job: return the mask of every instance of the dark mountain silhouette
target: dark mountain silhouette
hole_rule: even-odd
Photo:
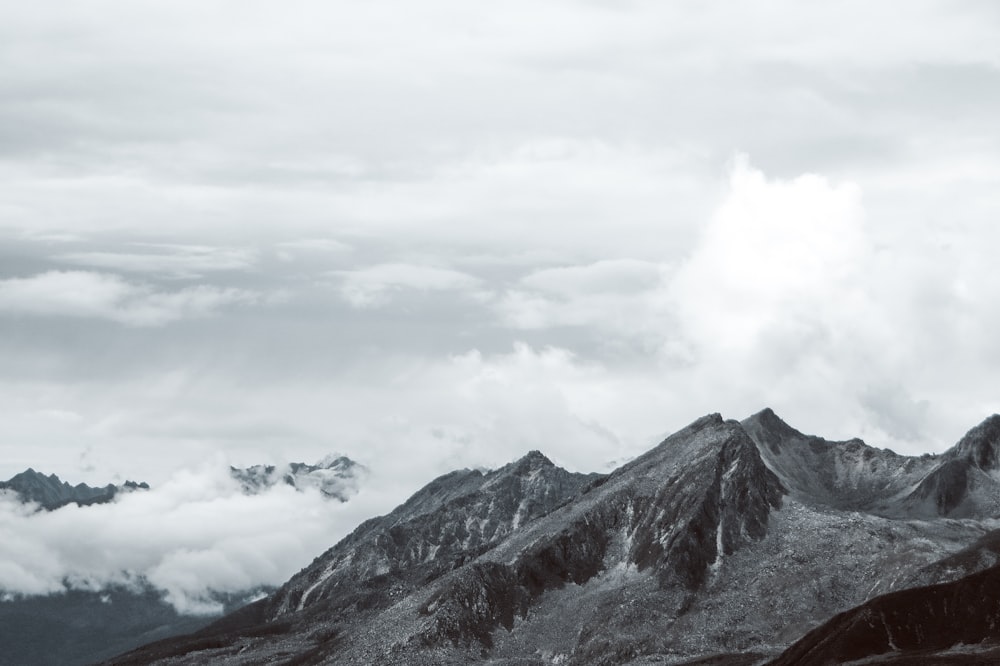
[[[82,483],[73,486],[61,480],[56,474],[45,475],[30,468],[6,481],[0,483],[0,490],[13,491],[22,502],[37,502],[44,510],[53,510],[72,503],[81,506],[110,502],[119,492],[143,489],[149,490],[148,484],[126,481],[121,487],[110,484],[103,487],[91,487]]]
[[[870,603],[877,594],[973,574],[994,563],[999,539],[992,531],[991,473],[996,463],[996,416],[986,420],[949,451],[936,456],[905,457],[855,440],[831,442],[796,431],[767,409],[741,422],[706,415],[610,475],[577,475],[559,468],[537,451],[495,472],[457,471],[436,479],[387,516],[368,520],[270,596],[192,635],[151,644],[107,663],[238,664],[463,664],[475,661],[498,664],[756,663],[775,656],[838,613]],[[977,482],[948,486],[956,502],[941,504],[914,493],[958,464]],[[913,650],[940,650],[941,643],[928,643]],[[918,626],[922,615],[900,620]]]

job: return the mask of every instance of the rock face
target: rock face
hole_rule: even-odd
[[[537,451],[492,473],[462,470],[437,478],[388,515],[364,523],[270,596],[193,635],[147,646],[108,663],[237,664],[266,663],[327,664],[578,664],[679,663],[709,656],[721,663],[754,663],[772,657],[834,615],[873,601],[876,595],[909,586],[953,580],[995,564],[1000,547],[989,493],[997,461],[997,417],[990,418],[944,455],[909,457],[870,447],[859,440],[832,442],[799,433],[766,409],[742,422],[723,420],[717,413],[701,418],[609,475],[580,475],[561,470]],[[948,591],[926,597],[900,621],[917,636],[921,622],[938,614]],[[939,643],[914,644],[914,649],[939,649]],[[984,617],[993,612],[982,599]]]
[[[280,483],[288,485],[300,490],[307,488],[316,488],[327,497],[344,502],[358,492],[359,486],[367,472],[365,467],[345,456],[329,456],[313,465],[295,462],[279,467],[272,465],[256,465],[245,468],[230,467],[230,476],[239,481],[245,494],[257,494]]]
[[[121,486],[109,485],[102,487],[91,487],[82,483],[73,486],[61,480],[55,474],[45,475],[30,468],[4,482],[0,482],[0,489],[14,492],[22,502],[36,502],[44,509],[50,511],[69,504],[83,506],[110,502],[118,493],[149,488],[147,484],[128,481]]]

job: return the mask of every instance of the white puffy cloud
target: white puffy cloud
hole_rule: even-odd
[[[852,184],[833,184],[819,175],[804,175],[789,181],[769,180],[741,157],[733,167],[729,192],[705,230],[692,256],[680,269],[672,285],[681,318],[694,340],[714,350],[755,347],[771,330],[796,328],[806,336],[818,325],[847,326],[847,320],[866,314],[858,309],[870,276],[865,272],[871,250],[865,228],[859,188]]]
[[[171,291],[159,291],[148,285],[131,283],[116,275],[86,271],[50,271],[29,277],[0,280],[0,312],[11,314],[78,317],[107,319],[131,326],[160,326],[182,318],[206,316],[225,306],[256,301],[259,296],[246,290],[202,285]]]

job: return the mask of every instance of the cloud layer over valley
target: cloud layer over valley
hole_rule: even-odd
[[[315,486],[298,490],[282,482],[258,494],[244,493],[219,456],[194,469],[179,470],[161,485],[150,490],[120,493],[113,502],[80,507],[72,503],[52,511],[39,511],[36,504],[22,504],[11,491],[0,491],[0,587],[6,598],[60,593],[67,589],[101,590],[113,585],[140,590],[149,584],[182,614],[204,614],[221,612],[220,594],[245,594],[282,583],[379,506],[376,490],[367,488],[349,504],[323,497]]]

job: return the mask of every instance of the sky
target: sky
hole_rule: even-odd
[[[385,512],[438,473],[461,467],[497,467],[535,448],[572,470],[605,471],[708,412],[739,420],[767,406],[804,432],[917,454],[944,450],[1000,406],[1000,271],[994,256],[1000,244],[1000,7],[989,1],[884,3],[575,1],[480,3],[434,0],[419,2],[54,1],[34,4],[0,0],[0,479],[30,467],[94,485],[135,479],[170,488],[206,465],[311,462],[338,451],[366,464],[378,489],[366,508]]]

